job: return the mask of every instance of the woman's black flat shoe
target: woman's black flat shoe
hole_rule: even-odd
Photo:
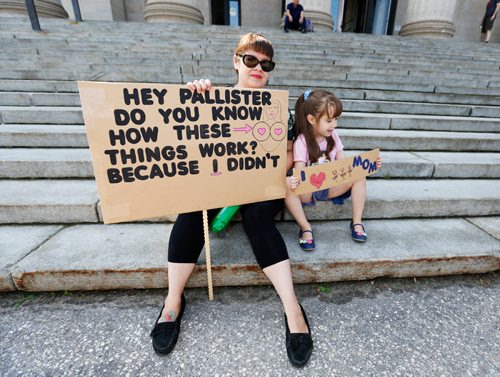
[[[182,294],[181,301],[181,306],[180,311],[175,321],[171,322],[164,322],[158,323],[158,321],[161,317],[163,311],[164,305],[162,308],[159,316],[151,333],[153,347],[156,353],[160,355],[166,355],[172,351],[177,341],[178,337],[180,333],[180,324],[181,320],[186,304],[186,300],[184,294]]]
[[[313,349],[313,344],[310,327],[308,321],[306,314],[302,306],[299,303],[306,324],[308,328],[308,333],[290,333],[286,315],[285,313],[286,337],[286,344],[287,354],[290,361],[293,366],[298,367],[302,367],[306,365],[309,359]]]

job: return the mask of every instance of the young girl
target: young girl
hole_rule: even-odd
[[[336,131],[337,121],[342,112],[342,103],[334,94],[323,90],[308,90],[298,98],[295,108],[295,119],[294,128],[296,137],[293,147],[294,167],[299,168],[345,158],[342,143]],[[286,203],[289,210],[292,214],[300,227],[299,238],[300,247],[307,252],[315,249],[315,245],[312,228],[304,213],[303,206],[314,206],[316,200],[329,201],[340,205],[352,195],[352,220],[350,225],[353,241],[362,242],[367,241],[367,235],[361,221],[366,197],[366,177],[353,183],[346,183],[327,189],[308,194],[298,195],[293,192],[300,182],[297,177],[291,176],[287,185],[287,192]],[[381,164],[380,158],[377,162],[377,169]]]

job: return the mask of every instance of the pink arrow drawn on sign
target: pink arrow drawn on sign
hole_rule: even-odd
[[[245,127],[235,128],[231,129],[234,131],[245,131],[245,133],[247,133],[252,130],[252,127],[247,124],[245,124]]]

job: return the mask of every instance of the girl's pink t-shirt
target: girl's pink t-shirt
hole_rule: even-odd
[[[305,137],[303,134],[300,134],[295,141],[293,145],[293,150],[294,162],[299,161],[306,162],[306,166],[310,166],[310,162]],[[333,130],[332,135],[335,145],[329,156],[330,161],[334,161],[336,156],[338,152],[343,151],[344,147],[338,135],[336,130]],[[327,142],[325,138],[319,145],[321,151],[325,151],[327,147]]]

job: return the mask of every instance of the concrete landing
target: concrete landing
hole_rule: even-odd
[[[313,224],[317,245],[316,252],[305,253],[299,247],[297,241],[297,226],[291,222],[277,224],[287,245],[293,269],[294,281],[300,283],[371,279],[382,276],[399,277],[430,276],[494,271],[500,269],[500,240],[487,232],[498,225],[500,217],[470,219],[373,220],[364,222],[370,238],[366,244],[358,244],[351,240],[347,221],[317,222]],[[159,288],[167,286],[167,249],[171,224],[136,224],[102,225],[71,225],[61,231],[55,226],[44,231],[53,236],[13,266],[1,266],[11,274],[16,289],[31,291],[83,290],[99,290],[133,288]],[[211,246],[214,286],[260,285],[269,283],[257,264],[241,225],[237,224],[221,235],[211,234]],[[203,252],[194,273],[188,283],[190,287],[206,287],[206,272]],[[18,243],[22,245],[31,243],[18,231]]]

